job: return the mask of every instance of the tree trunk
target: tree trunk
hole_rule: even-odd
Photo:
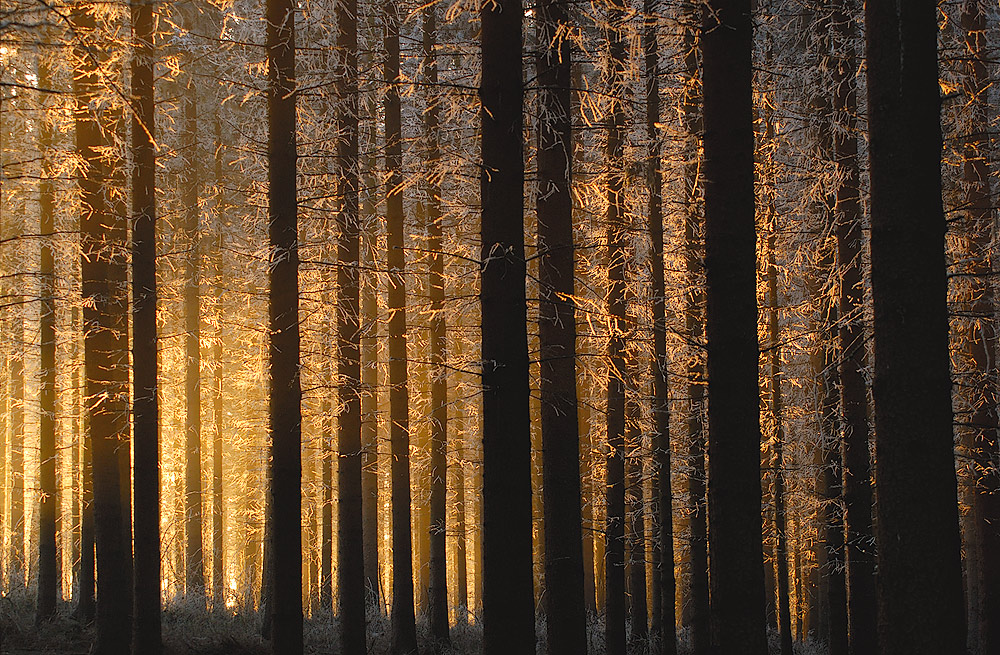
[[[535,652],[532,564],[531,456],[524,241],[523,86],[522,75],[523,9],[521,0],[498,0],[481,8],[482,73],[480,86],[482,139],[480,300],[482,313],[483,527],[483,648],[485,655]]]
[[[338,392],[341,409],[338,418],[338,610],[341,626],[341,650],[346,655],[364,655],[366,650],[365,609],[365,582],[362,501],[360,328],[359,322],[360,296],[358,263],[359,259],[358,63],[357,0],[348,0],[337,5],[338,98],[337,117],[337,175],[341,191],[341,203],[337,218],[338,228],[337,251],[337,330]]]
[[[626,402],[626,506],[628,558],[628,587],[630,638],[633,644],[643,644],[648,638],[648,620],[644,497],[643,446],[638,399],[638,389],[629,384],[632,395]],[[626,364],[626,370],[632,372],[629,379],[636,380],[638,372],[634,364],[637,354],[633,352],[629,356],[633,361]],[[631,294],[626,293],[626,305],[633,305]],[[635,317],[630,315],[629,319],[634,325]]]
[[[605,638],[608,655],[624,655],[626,651],[625,578],[625,474],[626,382],[629,378],[625,366],[626,301],[625,294],[626,224],[624,202],[624,144],[626,133],[624,104],[628,86],[625,81],[626,51],[622,31],[624,27],[623,10],[616,5],[609,8],[606,31],[609,65],[607,84],[611,100],[606,119],[607,138],[605,155],[607,164],[606,185],[608,206],[606,219],[607,241],[608,289],[606,300],[609,318],[607,400],[607,427],[606,498],[605,567],[606,573]]]
[[[151,3],[132,0],[131,9],[135,51],[132,60],[132,149],[134,166],[132,170],[132,220],[133,376],[135,588],[135,607],[133,649],[136,653],[158,653],[161,647],[160,494],[158,376],[156,314],[157,298],[156,271],[155,137],[153,11]]]
[[[42,115],[39,129],[39,148],[42,158],[41,178],[39,182],[39,233],[41,237],[39,331],[40,344],[39,417],[39,459],[38,562],[36,623],[41,623],[54,615],[60,587],[58,573],[56,539],[57,500],[60,491],[56,485],[56,313],[55,298],[56,290],[54,238],[55,222],[53,167],[49,159],[53,142],[52,125],[48,116]],[[38,84],[44,88],[49,88],[51,81],[49,66],[40,60],[37,68]]]
[[[864,371],[866,364],[866,349],[863,320],[864,290],[862,279],[862,217],[856,120],[857,108],[855,76],[857,67],[854,45],[857,35],[854,0],[832,0],[833,8],[831,22],[835,27],[835,50],[839,55],[834,66],[834,116],[840,128],[833,130],[834,153],[842,181],[837,188],[836,207],[837,263],[840,274],[839,320],[840,380],[844,432],[842,441],[844,518],[846,539],[845,560],[847,574],[848,648],[851,655],[875,655],[877,647],[877,615],[875,589],[875,542],[872,530],[872,501],[867,389]]]
[[[709,537],[711,568],[712,645],[719,652],[766,653],[761,531],[759,449],[760,440],[756,287],[756,260],[752,88],[752,34],[750,0],[710,0],[705,12],[701,40],[703,57],[706,280],[706,333],[708,342],[709,430]]]
[[[445,289],[444,272],[443,231],[441,212],[441,188],[433,174],[427,184],[426,218],[431,261],[428,282],[431,305],[430,328],[430,357],[432,366],[430,442],[431,452],[430,481],[430,563],[428,592],[429,620],[436,650],[450,641],[449,628],[446,548],[447,509],[446,505],[448,472],[447,468],[448,422],[448,383],[446,363],[446,324],[444,310]],[[440,155],[438,141],[439,119],[439,100],[436,94],[438,71],[435,47],[438,40],[435,5],[431,4],[423,8],[423,53],[426,81],[429,90],[428,105],[424,115],[427,166],[437,166]]]
[[[969,280],[970,313],[975,319],[967,329],[966,350],[975,367],[970,402],[972,409],[971,423],[974,434],[973,458],[976,464],[976,495],[973,505],[974,547],[978,547],[978,579],[973,587],[978,587],[979,624],[969,625],[970,636],[974,633],[978,637],[980,654],[992,653],[1000,649],[1000,527],[1000,474],[997,469],[998,437],[996,402],[996,311],[994,286],[989,276],[992,269],[991,244],[995,231],[988,160],[989,136],[984,127],[969,135],[964,144],[963,183],[967,212],[965,229]],[[988,91],[990,84],[988,72],[986,35],[987,23],[986,10],[980,0],[967,0],[963,3],[961,19],[968,59],[963,85],[972,114],[972,126],[984,126],[989,119]]]
[[[187,154],[183,185],[185,219],[184,232],[188,251],[185,259],[184,298],[185,340],[185,517],[185,594],[204,596],[205,589],[202,526],[201,432],[200,327],[201,304],[200,285],[200,159],[198,151],[197,92],[193,78],[188,80],[185,102],[184,145]]]
[[[127,654],[130,650],[132,604],[131,571],[131,544],[124,541],[126,519],[123,508],[118,449],[128,447],[128,312],[126,260],[124,252],[127,231],[124,217],[111,211],[105,195],[110,178],[102,150],[107,139],[104,130],[98,122],[95,103],[99,85],[98,62],[91,51],[78,50],[74,80],[76,145],[85,167],[80,182],[82,213],[80,223],[86,390],[88,401],[88,424],[92,454],[93,508],[96,537],[98,594],[96,612],[96,633],[92,651],[97,655]],[[74,9],[73,22],[78,34],[93,36],[96,32],[95,19],[86,6]]]
[[[690,405],[686,423],[688,472],[687,497],[690,530],[689,547],[689,596],[692,655],[707,655],[710,645],[710,625],[705,444],[705,373],[702,346],[704,338],[703,314],[704,308],[704,285],[703,232],[699,210],[701,177],[701,166],[698,158],[699,138],[703,128],[700,110],[698,26],[696,6],[687,2],[683,8],[684,32],[683,36],[684,70],[683,124],[686,135],[684,177],[684,255],[688,289],[685,295],[685,329],[693,348],[687,359],[687,394]]]
[[[571,181],[572,136],[571,127],[571,55],[570,40],[556,36],[571,27],[566,0],[544,0],[538,5],[537,38],[540,48],[535,62],[538,78],[540,115],[537,134],[538,192],[536,196],[539,261],[539,318],[540,410],[543,463],[543,480],[545,612],[547,628],[547,652],[551,655],[570,655],[586,652],[586,618],[584,602],[580,486],[580,462],[576,386],[576,321],[574,301],[574,253]]]
[[[79,599],[74,615],[86,626],[94,621],[96,613],[96,579],[95,575],[96,551],[94,517],[92,442],[89,422],[85,416],[83,423],[85,427],[82,436],[82,464],[81,485],[80,554]],[[85,323],[81,322],[81,331],[85,333]],[[83,399],[85,400],[88,394],[84,388]],[[86,369],[83,375],[86,379]],[[81,403],[81,409],[86,405]]]
[[[965,641],[948,348],[947,277],[944,236],[946,227],[941,201],[941,158],[940,99],[937,72],[937,3],[926,1],[903,4],[866,2],[866,26],[871,188],[871,274],[874,305],[874,394],[876,449],[878,567],[879,647],[881,654],[963,654]]]
[[[768,314],[770,410],[774,431],[773,442],[774,518],[776,535],[775,564],[777,575],[778,609],[778,625],[781,655],[792,655],[792,635],[790,611],[787,521],[785,501],[784,426],[783,402],[781,390],[780,349],[781,334],[778,318],[778,303],[775,245],[775,217],[772,204],[769,209],[772,233],[768,240],[768,256],[767,277],[769,310]],[[768,126],[768,138],[772,138],[769,119],[765,119]]]
[[[391,472],[392,550],[392,567],[391,650],[394,655],[408,655],[417,652],[413,584],[409,454],[409,408],[407,362],[405,269],[402,161],[402,128],[399,93],[399,69],[400,61],[398,8],[393,2],[383,5],[385,28],[385,59],[383,63],[383,75],[387,88],[385,96],[386,202],[388,285],[388,307],[390,314],[388,326]]]
[[[652,364],[654,433],[652,446],[654,459],[653,482],[654,540],[653,561],[653,626],[659,655],[677,655],[675,606],[676,584],[674,566],[670,424],[668,385],[669,363],[666,347],[666,299],[663,233],[663,180],[661,170],[662,148],[658,125],[661,120],[660,114],[659,79],[660,75],[657,21],[661,8],[657,0],[644,0],[645,23],[643,34],[646,82],[646,130],[650,145],[647,174],[649,188],[648,225],[651,241],[653,312],[653,360]]]
[[[216,249],[214,260],[216,328],[213,350],[214,375],[212,394],[214,425],[212,449],[212,606],[215,611],[224,610],[226,606],[224,507],[223,455],[225,418],[224,407],[224,382],[226,375],[223,348],[225,333],[223,326],[226,310],[223,298],[223,291],[226,280],[224,273],[225,232],[227,224],[225,217],[227,210],[224,173],[222,127],[220,117],[216,112],[215,121],[215,182],[218,189],[215,206],[217,224]]]
[[[291,0],[268,0],[266,5],[268,76],[268,199],[270,260],[269,265],[269,352],[268,366],[270,375],[269,426],[271,445],[270,478],[270,558],[272,621],[271,648],[275,655],[300,655],[303,649],[302,620],[301,468],[301,399],[299,346],[297,201],[296,196],[296,122],[294,5]]]

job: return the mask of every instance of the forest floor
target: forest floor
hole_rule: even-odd
[[[203,604],[187,602],[168,604],[163,613],[163,655],[270,655],[269,644],[260,637],[260,619],[256,612],[207,612]],[[12,655],[87,655],[93,636],[93,627],[84,626],[72,616],[72,605],[64,604],[54,619],[40,626],[35,626],[33,598],[24,593],[0,599],[0,629],[3,635],[0,653]],[[304,625],[305,653],[310,654],[337,654],[338,630],[336,619],[328,612],[305,619]],[[477,655],[482,652],[482,630],[476,623],[460,623],[452,627],[450,646],[443,649],[440,655]],[[383,613],[374,611],[369,614],[369,654],[380,655],[389,652],[389,619]],[[595,615],[588,624],[589,654],[596,655],[604,653],[603,620]],[[421,655],[433,655],[427,620],[418,620],[418,640],[421,645]],[[825,655],[826,651],[822,644],[808,640],[795,646],[795,655]],[[648,655],[648,643],[640,642],[629,647],[630,655]],[[540,655],[544,654],[544,621],[540,616],[537,628]],[[679,636],[679,655],[690,653],[687,636],[683,631]],[[771,653],[779,653],[777,636],[770,633]]]

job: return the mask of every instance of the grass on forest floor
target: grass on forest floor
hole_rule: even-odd
[[[163,609],[163,655],[268,655],[271,645],[260,637],[260,616],[254,611],[207,612],[203,603],[188,600],[170,603]],[[94,630],[80,623],[73,615],[73,605],[61,603],[56,617],[40,626],[34,625],[34,595],[22,590],[0,599],[0,626],[3,632],[2,652],[17,655],[83,655],[89,652]],[[319,612],[304,621],[305,652],[310,655],[338,654],[338,622],[331,612]],[[451,644],[441,650],[440,655],[477,655],[482,652],[482,629],[473,615],[470,622],[456,624],[451,631]],[[368,615],[368,652],[372,655],[383,655],[389,653],[390,625],[388,616],[373,608]],[[592,615],[588,623],[588,650],[591,655],[604,655],[603,617]],[[419,617],[417,626],[420,655],[434,655],[426,617]],[[815,640],[809,639],[795,646],[795,655],[826,655],[826,646]],[[536,623],[539,655],[544,655],[545,621],[540,615]],[[688,655],[690,648],[688,634],[682,630],[679,634],[679,655]],[[630,645],[630,655],[649,655],[649,644],[643,642]],[[779,653],[777,634],[769,632],[770,653]]]

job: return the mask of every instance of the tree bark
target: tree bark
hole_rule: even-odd
[[[408,655],[417,652],[413,585],[409,450],[410,446],[406,324],[406,302],[402,165],[402,128],[399,93],[399,69],[400,61],[398,8],[393,2],[383,5],[385,28],[385,58],[383,64],[383,77],[387,87],[385,96],[386,208],[388,283],[388,307],[390,314],[388,322],[391,473],[392,547],[393,570],[391,620],[391,650],[394,655]]]
[[[627,86],[625,81],[626,51],[622,33],[624,20],[622,8],[612,4],[607,19],[606,36],[609,60],[608,85],[611,101],[606,118],[607,139],[605,155],[607,164],[606,185],[608,207],[606,215],[608,283],[606,302],[609,317],[607,399],[607,430],[605,566],[606,591],[605,618],[605,640],[608,655],[624,655],[626,651],[625,576],[625,468],[626,390],[625,347],[626,315],[625,288],[626,230],[624,199],[624,142],[626,138],[625,111],[624,105]]]
[[[701,198],[701,167],[699,159],[699,137],[703,129],[700,107],[698,26],[696,5],[687,2],[683,7],[682,19],[684,23],[683,43],[684,65],[683,127],[686,134],[684,176],[684,255],[688,289],[685,295],[685,330],[693,346],[687,358],[686,374],[688,382],[686,390],[689,402],[686,426],[688,474],[687,483],[687,499],[690,529],[689,546],[689,573],[688,590],[692,655],[707,655],[710,644],[710,630],[705,443],[705,372],[702,347],[704,336],[704,290],[703,227],[699,209]]]
[[[835,30],[834,52],[838,55],[833,67],[834,81],[833,105],[835,119],[840,127],[833,131],[834,154],[842,180],[836,191],[837,266],[840,272],[839,320],[840,380],[843,418],[842,456],[846,575],[847,579],[848,649],[852,655],[875,655],[877,647],[877,614],[875,588],[875,541],[872,529],[872,499],[867,389],[864,370],[867,364],[864,328],[864,288],[862,278],[862,251],[863,243],[857,132],[856,58],[854,44],[857,37],[854,0],[833,0],[831,20]]]
[[[132,253],[133,377],[135,588],[135,607],[133,649],[136,653],[158,653],[161,647],[160,491],[158,373],[156,317],[157,300],[156,269],[155,136],[153,11],[151,3],[133,0],[131,6],[134,46],[132,62],[132,147],[134,166],[132,170]]]
[[[522,76],[523,16],[522,0],[498,0],[481,8],[482,73],[479,93],[482,104],[480,115],[482,130],[480,299],[482,312],[483,528],[483,652],[488,655],[535,652],[532,558],[531,458],[524,239],[523,86]]]
[[[223,290],[226,280],[224,268],[225,234],[227,226],[226,213],[228,209],[225,187],[222,123],[217,112],[215,118],[215,183],[218,189],[215,201],[215,213],[218,220],[214,261],[216,326],[213,350],[214,375],[212,394],[214,425],[212,449],[212,606],[214,611],[222,611],[226,606],[224,511],[224,485],[223,468],[224,446],[224,430],[226,426],[226,415],[224,409],[224,394],[226,374],[226,366],[223,354],[223,343],[226,337],[223,326],[226,313]]]
[[[663,233],[663,180],[661,170],[662,145],[658,125],[661,121],[660,110],[660,74],[657,21],[661,8],[658,0],[644,0],[644,12],[646,19],[643,34],[646,82],[646,130],[650,145],[647,175],[649,188],[648,223],[651,242],[653,310],[653,360],[652,364],[654,433],[652,446],[654,459],[653,482],[654,539],[653,560],[653,626],[659,655],[677,655],[675,599],[677,587],[674,575],[674,563],[670,423],[668,386],[669,364],[666,347],[666,298]]]
[[[711,592],[712,646],[719,652],[766,653],[761,531],[759,449],[760,439],[756,286],[756,259],[752,87],[752,35],[750,0],[711,0],[705,10],[701,38],[703,58],[706,281],[706,332],[708,344],[709,440],[709,540],[711,564]]]
[[[429,620],[436,650],[450,642],[449,629],[446,546],[447,524],[447,453],[449,429],[448,414],[448,395],[446,323],[444,309],[445,292],[441,188],[432,172],[426,185],[427,200],[425,204],[428,235],[428,247],[431,259],[428,284],[431,304],[430,329],[430,356],[432,368],[430,442],[431,452],[430,481],[430,563],[428,592]],[[435,49],[438,38],[435,4],[423,8],[423,53],[426,81],[429,91],[424,118],[426,146],[426,162],[431,167],[437,166],[440,155],[438,139],[440,103],[435,91],[438,83],[438,67]]]
[[[91,651],[97,655],[127,654],[130,650],[132,605],[131,572],[131,543],[125,543],[125,523],[118,450],[128,446],[128,311],[126,259],[124,255],[127,231],[124,217],[111,211],[105,193],[109,183],[108,164],[101,151],[106,144],[105,128],[98,123],[95,101],[100,83],[97,56],[78,48],[74,80],[76,143],[77,151],[85,166],[80,182],[82,213],[80,223],[86,390],[88,405],[98,586],[95,640]],[[71,18],[77,33],[89,37],[96,33],[95,19],[88,6],[77,6]]]
[[[299,349],[297,200],[296,195],[296,114],[294,5],[291,0],[268,0],[266,4],[268,77],[268,199],[270,260],[269,265],[269,342],[268,365],[270,377],[269,426],[271,445],[270,478],[270,551],[269,564],[273,592],[271,648],[275,655],[300,655],[303,649],[301,507],[301,390]]]
[[[39,418],[39,465],[38,560],[36,623],[40,624],[54,615],[59,591],[56,532],[58,490],[56,476],[56,309],[55,298],[56,290],[54,238],[55,218],[53,168],[49,159],[53,142],[52,125],[48,116],[42,115],[39,128],[39,149],[42,157],[41,178],[39,182],[39,233],[42,239],[40,254],[40,281],[39,333],[40,343]],[[49,66],[41,58],[37,68],[38,84],[46,89],[51,83]]]
[[[940,102],[937,72],[937,3],[928,0],[904,3],[866,2],[866,25],[871,197],[871,276],[874,307],[874,393],[876,452],[878,568],[879,648],[882,654],[963,654],[965,639],[948,346],[947,279],[944,238],[946,227],[941,201],[941,153]]]
[[[201,382],[200,325],[201,305],[200,282],[200,170],[197,92],[193,78],[188,80],[185,97],[184,147],[186,151],[186,164],[184,174],[184,225],[185,239],[188,250],[185,260],[184,294],[185,346],[185,491],[184,495],[185,515],[185,594],[204,596],[205,590],[202,524],[201,427]]]
[[[547,652],[551,655],[569,655],[586,652],[586,615],[584,606],[579,443],[576,386],[576,321],[574,299],[574,250],[571,181],[572,150],[571,103],[571,47],[563,32],[571,26],[566,0],[544,0],[538,5],[536,66],[541,116],[537,131],[538,192],[536,196],[539,261],[539,323],[540,413],[543,459],[543,480],[545,612],[547,628]]]
[[[773,441],[774,523],[776,533],[775,564],[777,575],[778,609],[778,627],[781,655],[792,655],[792,633],[790,611],[787,520],[785,503],[784,422],[783,401],[781,392],[780,347],[781,336],[778,315],[777,271],[775,248],[776,244],[773,205],[767,209],[770,214],[772,234],[768,237],[768,256],[767,277],[769,310],[768,314],[770,410],[774,431]],[[770,134],[770,119],[765,119]]]
[[[971,423],[974,434],[973,457],[976,465],[975,496],[973,505],[974,547],[978,549],[978,578],[969,590],[978,587],[979,623],[969,626],[970,637],[974,634],[978,638],[980,654],[992,653],[1000,649],[1000,515],[1000,474],[997,469],[998,443],[998,420],[996,406],[996,310],[994,286],[989,276],[992,269],[991,245],[995,230],[988,159],[990,142],[984,126],[989,119],[989,81],[986,38],[987,22],[986,10],[980,0],[966,0],[962,6],[961,20],[968,60],[963,81],[963,90],[972,113],[971,125],[976,126],[964,143],[963,185],[967,210],[965,228],[969,281],[970,314],[976,318],[967,328],[965,349],[974,366],[971,405]]]
[[[337,175],[341,191],[341,203],[337,218],[338,229],[337,248],[337,302],[338,390],[340,409],[338,420],[338,611],[341,624],[341,648],[344,655],[362,655],[366,652],[365,603],[365,579],[362,504],[360,325],[359,248],[358,63],[357,0],[348,0],[337,5],[336,19],[338,27],[337,48],[338,97],[337,118]]]

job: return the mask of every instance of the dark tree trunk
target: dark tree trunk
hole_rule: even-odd
[[[358,75],[357,0],[348,0],[337,5],[337,72],[338,84],[337,131],[338,135],[336,159],[341,201],[338,215],[337,262],[337,327],[338,393],[341,410],[338,416],[338,610],[341,626],[341,648],[344,655],[362,655],[366,652],[365,603],[365,572],[362,512],[361,403],[360,337],[359,245]]]
[[[465,423],[464,418],[460,416],[455,429],[450,440],[453,445],[455,463],[451,468],[453,479],[453,491],[455,498],[455,518],[454,529],[456,536],[455,564],[456,574],[456,586],[455,591],[457,615],[456,620],[459,624],[468,624],[469,588],[468,589],[467,538],[468,527],[467,520],[467,507],[465,497],[466,482],[464,462],[465,458],[462,427]]]
[[[269,525],[272,620],[271,649],[275,655],[299,655],[303,650],[301,508],[301,399],[299,347],[297,213],[296,184],[296,121],[294,5],[291,0],[268,0],[266,5],[268,77],[268,197],[270,264],[269,269],[269,359],[270,387],[269,428],[271,444]]]
[[[820,440],[814,452],[814,462],[817,466],[816,493],[819,502],[816,515],[818,538],[815,545],[814,592],[811,605],[811,632],[829,645],[830,655],[847,655],[848,629],[846,600],[844,516],[839,408],[841,399],[838,368],[842,352],[836,342],[838,327],[838,304],[823,288],[826,278],[839,274],[836,268],[837,245],[829,241],[836,233],[838,212],[837,189],[831,189],[816,208],[824,217],[824,240],[819,245],[821,252],[815,273],[810,284],[810,293],[819,308],[817,328],[821,337],[811,358],[816,382]],[[817,155],[820,160],[837,163],[834,136],[840,116],[835,113],[834,94],[841,92],[845,81],[839,77],[841,57],[832,55],[832,47],[837,41],[840,17],[831,3],[830,11],[815,19],[817,71],[824,81],[813,101],[821,121],[817,137]],[[825,74],[833,70],[832,85],[827,86]]]
[[[685,295],[685,329],[693,348],[687,359],[687,393],[690,405],[686,423],[688,477],[687,482],[687,499],[689,519],[689,574],[688,589],[692,655],[707,655],[710,645],[710,625],[705,444],[705,374],[702,347],[704,332],[703,320],[704,292],[703,228],[699,212],[701,171],[698,159],[699,139],[702,129],[700,107],[698,26],[696,6],[687,2],[683,7],[684,32],[683,37],[684,67],[683,125],[685,130],[684,203],[685,265],[688,289]]]
[[[937,2],[926,1],[905,3],[869,2],[865,4],[870,151],[871,209],[871,275],[874,306],[874,396],[876,447],[879,643],[881,655],[964,654],[965,633],[950,388],[945,237],[946,225],[941,202],[941,158],[940,99],[937,72]]]
[[[329,345],[332,335],[328,312],[323,318],[323,354],[322,375],[324,391],[320,401],[321,431],[321,479],[322,483],[320,569],[320,605],[324,611],[332,611],[334,594],[333,553],[334,544],[333,535],[333,460],[335,451],[333,440],[333,427],[334,419],[331,398],[331,391],[335,384],[334,373],[334,364]],[[329,296],[324,293],[323,304],[327,309],[331,307]]]
[[[79,598],[74,615],[87,626],[94,621],[96,613],[96,579],[95,575],[96,553],[93,498],[93,467],[91,434],[88,422],[84,419],[84,429],[81,435],[82,443],[81,500]],[[83,389],[83,399],[87,397],[86,389]],[[81,332],[85,324],[81,322]],[[81,410],[85,405],[81,402]]]
[[[379,349],[378,276],[367,276],[359,290],[363,322],[361,343],[361,386],[363,393],[361,399],[362,489],[362,530],[364,569],[364,584],[368,606],[380,607],[381,593],[379,573],[379,474],[378,455]],[[378,233],[370,229],[363,237],[360,247],[359,256],[370,265],[378,265],[379,257],[377,247]],[[374,215],[374,205],[366,200],[362,213],[361,225],[373,225],[368,218]],[[374,177],[366,178],[363,187],[370,190],[377,188]]]
[[[548,654],[571,655],[586,652],[587,644],[583,583],[580,466],[576,386],[576,322],[574,300],[574,252],[571,184],[572,145],[571,110],[571,41],[556,37],[571,26],[566,0],[544,0],[538,5],[537,40],[540,48],[536,59],[541,117],[537,133],[537,166],[538,174],[537,211],[540,303],[539,310],[540,412],[543,458],[544,566],[545,592],[544,596]]]
[[[650,147],[647,173],[649,189],[648,223],[651,240],[653,311],[653,360],[652,364],[654,433],[652,447],[654,460],[653,481],[653,517],[654,522],[652,624],[660,655],[677,655],[675,603],[676,587],[674,567],[670,424],[668,385],[669,363],[666,347],[666,299],[663,233],[663,180],[661,170],[662,148],[658,125],[661,120],[660,113],[659,80],[660,74],[657,21],[661,8],[657,0],[644,0],[644,12],[646,19],[643,35],[646,82],[646,129]]]
[[[132,61],[132,148],[133,158],[132,181],[133,410],[134,454],[135,613],[133,648],[135,653],[158,653],[161,645],[160,495],[158,377],[156,314],[157,297],[156,272],[155,138],[153,12],[151,3],[133,0],[131,8],[135,52]]]
[[[362,524],[366,601],[381,611],[380,600],[382,593],[379,575],[379,510],[378,417],[380,376],[379,369],[380,337],[381,329],[378,303],[379,277],[374,275],[365,276],[359,292],[363,322],[363,332],[361,342],[361,387],[363,391],[361,399],[362,488]],[[364,181],[360,187],[367,190],[360,208],[360,224],[368,227],[362,236],[359,255],[364,263],[373,266],[381,265],[378,250],[378,232],[373,228],[376,217],[376,196],[380,196],[376,179],[377,153],[373,147],[368,149],[364,172]],[[373,120],[368,127],[369,143],[375,143],[376,124]]]
[[[426,218],[431,261],[428,282],[431,305],[430,332],[430,357],[432,366],[430,444],[431,452],[430,481],[430,563],[428,593],[429,619],[436,650],[450,641],[449,630],[446,548],[447,509],[446,504],[448,472],[447,467],[448,421],[448,384],[446,362],[446,339],[443,237],[441,209],[441,188],[433,174],[427,184]],[[426,81],[429,90],[428,105],[424,114],[427,164],[432,167],[437,166],[440,155],[438,139],[439,121],[439,100],[435,93],[438,82],[438,69],[435,48],[438,39],[435,4],[423,8],[423,53]]]
[[[43,158],[41,178],[39,182],[39,233],[41,237],[39,331],[40,344],[39,417],[39,460],[38,563],[36,623],[40,623],[55,615],[59,587],[56,534],[57,504],[59,492],[56,477],[56,350],[55,261],[54,242],[55,219],[53,167],[49,159],[53,143],[52,125],[48,117],[42,115],[39,129],[39,149]],[[50,68],[40,59],[37,71],[39,85],[43,88],[51,88]]]
[[[202,525],[201,430],[200,321],[201,307],[200,284],[200,160],[198,149],[197,91],[193,78],[188,80],[185,101],[184,147],[186,151],[186,164],[184,174],[184,232],[188,250],[185,260],[184,294],[185,344],[185,483],[184,495],[185,515],[185,595],[205,595]]]
[[[627,562],[630,641],[634,644],[642,644],[647,640],[649,631],[648,620],[645,527],[643,459],[643,448],[638,399],[639,390],[630,384],[629,392],[633,395],[626,402],[626,509],[628,558]],[[626,364],[626,370],[631,372],[629,380],[637,379],[638,372],[634,365],[635,353],[628,355],[633,360]],[[632,306],[635,300],[627,292],[626,305]],[[628,320],[634,324],[636,317],[630,315]]]
[[[501,655],[535,652],[532,558],[531,458],[524,240],[523,85],[522,77],[523,13],[522,0],[498,0],[481,8],[482,75],[479,93],[482,104],[481,241],[480,297],[482,314],[483,456],[483,650],[486,655]]]
[[[127,231],[124,217],[111,211],[105,194],[110,178],[101,150],[107,138],[98,120],[94,101],[99,89],[98,60],[91,51],[77,50],[77,72],[74,78],[76,146],[85,168],[80,183],[83,211],[80,222],[86,390],[88,401],[88,426],[92,454],[93,508],[96,537],[98,594],[96,612],[96,633],[92,651],[97,655],[127,654],[130,650],[132,605],[131,572],[131,544],[124,541],[126,519],[123,505],[118,450],[128,448],[128,309],[125,248]],[[86,6],[73,11],[73,24],[79,35],[91,36],[96,33],[95,19]]]
[[[853,655],[875,655],[877,647],[877,616],[875,586],[875,542],[872,529],[872,507],[873,501],[869,439],[867,384],[865,379],[866,351],[864,328],[864,288],[862,278],[862,253],[863,243],[857,132],[856,58],[854,44],[858,32],[855,20],[855,0],[833,0],[831,21],[835,30],[834,52],[839,55],[833,66],[834,82],[834,116],[840,128],[833,131],[834,154],[842,180],[836,191],[836,207],[837,263],[840,274],[839,320],[840,380],[843,418],[842,458],[843,462],[843,490],[848,626],[848,650]]]
[[[706,332],[708,344],[709,428],[709,534],[710,538],[712,645],[718,653],[766,654],[761,528],[760,443],[756,285],[756,260],[752,88],[752,29],[750,0],[710,0],[705,12],[701,40],[703,57],[706,280]]]
[[[787,521],[785,500],[784,425],[783,401],[781,392],[780,347],[781,337],[778,316],[778,301],[775,245],[776,241],[774,233],[776,229],[772,204],[769,208],[772,232],[768,240],[767,284],[768,288],[768,346],[770,398],[770,411],[774,432],[772,443],[773,454],[774,506],[774,523],[776,535],[775,564],[777,574],[778,626],[781,655],[792,655],[792,633],[790,611]],[[768,138],[772,138],[769,119],[767,119]]]
[[[967,293],[971,301],[969,309],[975,320],[967,329],[966,350],[974,366],[972,393],[969,402],[972,408],[971,423],[974,434],[973,458],[976,464],[976,494],[973,504],[974,540],[972,547],[978,549],[978,579],[971,585],[969,603],[973,603],[971,589],[978,586],[979,623],[969,625],[970,636],[978,637],[979,652],[985,654],[1000,651],[1000,474],[997,469],[998,435],[996,403],[996,311],[994,286],[989,276],[992,268],[991,243],[995,232],[988,161],[989,136],[984,127],[968,136],[964,145],[963,185],[967,210],[965,230],[969,279],[971,283]],[[968,59],[963,84],[974,126],[985,126],[989,118],[989,83],[986,36],[987,24],[986,12],[981,0],[967,0],[963,3],[961,19]]]
[[[393,582],[391,614],[391,650],[394,655],[409,655],[417,650],[413,590],[409,450],[410,446],[406,324],[406,306],[402,162],[402,128],[399,91],[399,69],[400,61],[398,8],[394,2],[383,5],[385,28],[385,59],[383,63],[383,77],[387,87],[384,101],[386,165],[386,259],[388,266],[388,307],[390,314],[388,322],[391,473],[391,489]]]
[[[606,118],[607,141],[605,154],[607,167],[606,184],[608,206],[606,219],[607,239],[608,290],[606,300],[609,318],[607,400],[606,414],[608,449],[606,468],[606,485],[605,580],[606,590],[605,621],[605,640],[608,655],[626,655],[625,576],[625,427],[626,383],[625,354],[626,308],[625,295],[626,225],[624,202],[624,142],[626,137],[625,98],[628,86],[625,81],[626,51],[622,33],[624,20],[622,8],[612,4],[609,9],[606,32],[609,61],[607,85],[611,101]]]

